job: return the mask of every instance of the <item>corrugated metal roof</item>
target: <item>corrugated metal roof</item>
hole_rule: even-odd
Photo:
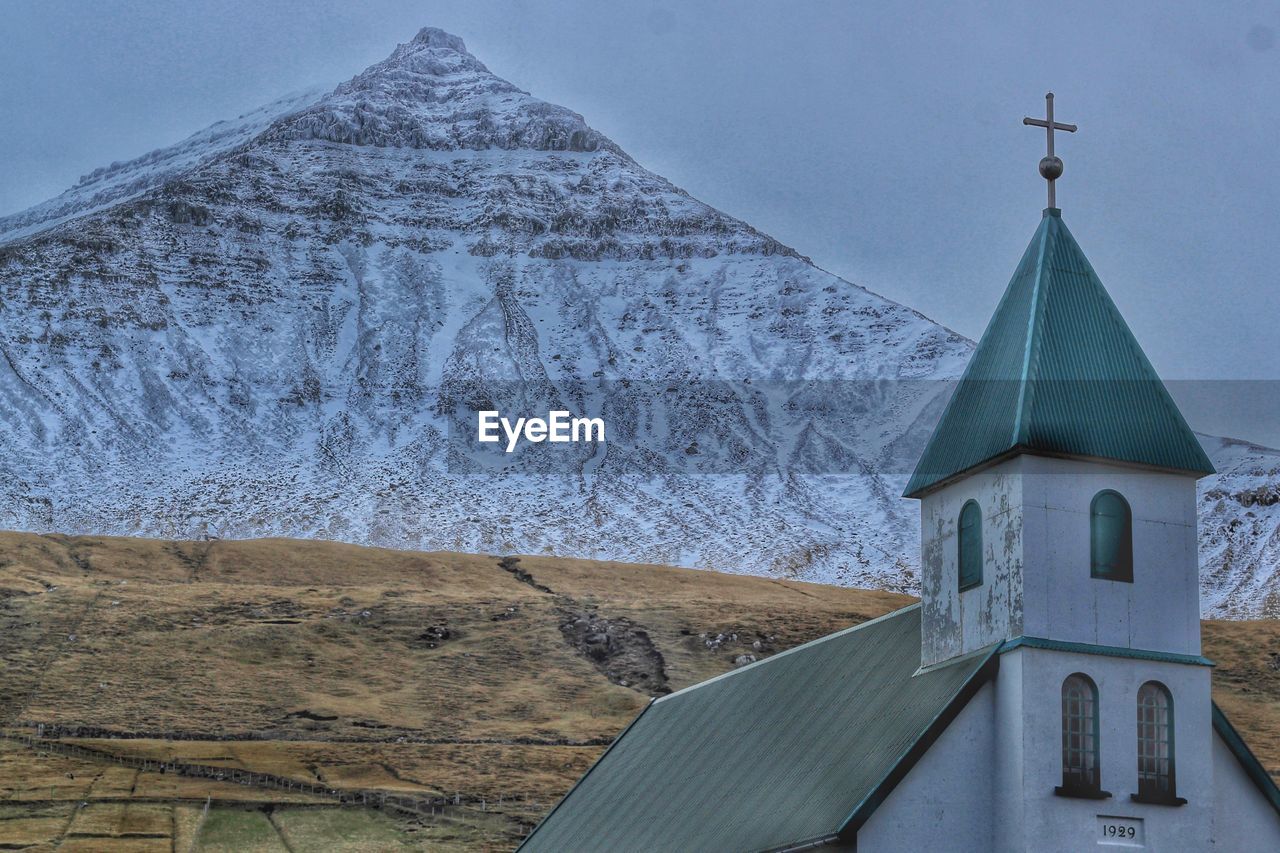
[[[906,488],[907,497],[916,497],[954,475],[1015,450],[1111,459],[1201,474],[1213,473],[1212,465],[1056,209],[1046,212]]]
[[[1254,755],[1238,732],[1215,702],[1212,706],[1212,722],[1215,730],[1236,758],[1249,778],[1276,811],[1280,814],[1280,790],[1275,781]]]
[[[641,714],[524,843],[523,851],[697,852],[770,850],[838,833],[846,824],[857,826],[947,723],[970,696],[995,649],[919,674],[920,638],[919,604],[829,636],[657,700]]]

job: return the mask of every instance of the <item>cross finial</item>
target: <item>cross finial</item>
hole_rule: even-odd
[[[1046,119],[1023,118],[1024,125],[1046,128],[1047,146],[1047,154],[1039,163],[1040,174],[1048,181],[1048,208],[1056,208],[1055,181],[1063,173],[1063,162],[1054,154],[1054,130],[1074,132],[1078,129],[1076,125],[1055,122],[1053,104],[1054,96],[1052,92],[1046,94]]]

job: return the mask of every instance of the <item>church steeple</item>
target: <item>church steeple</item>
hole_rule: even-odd
[[[1056,209],[1047,209],[937,428],[930,440],[905,491],[908,497],[918,497],[959,475],[987,463],[1020,452],[1110,460],[1199,475],[1214,473],[1212,465]]]
[[[906,487],[905,496],[921,499],[922,665],[929,667],[998,643],[1061,643],[1198,660],[1200,647],[1196,523],[1196,479],[1213,472],[1212,465],[1053,203],[1052,184],[1063,172],[1053,149],[1052,133],[1076,128],[1054,121],[1050,94],[1046,119],[1027,119],[1025,123],[1046,128],[1049,154],[1040,163],[1051,201]]]

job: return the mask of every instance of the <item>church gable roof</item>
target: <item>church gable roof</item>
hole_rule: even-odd
[[[920,647],[919,604],[826,637],[652,702],[526,840],[522,851],[773,850],[854,833],[996,668],[995,647],[918,674]]]
[[[1212,465],[1056,209],[1046,212],[907,486],[906,495],[914,498],[961,472],[1017,450],[1109,459],[1201,474],[1213,473]]]
[[[1280,814],[1280,790],[1275,781],[1252,752],[1215,701],[1212,705],[1212,723],[1215,731],[1235,757],[1248,777],[1275,810]]]

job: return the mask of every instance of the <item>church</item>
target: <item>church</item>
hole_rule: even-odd
[[[1212,662],[1201,655],[1196,502],[1196,480],[1214,469],[1061,217],[1053,192],[1062,163],[1053,153],[1053,131],[1076,129],[1054,121],[1050,94],[1048,117],[1024,122],[1045,129],[1050,148],[1039,169],[1049,183],[1049,205],[908,484],[905,496],[920,501],[922,601],[651,702],[525,841],[522,851],[630,851],[686,853],[823,850],[894,851],[1280,851],[1280,790],[1211,698]]]

